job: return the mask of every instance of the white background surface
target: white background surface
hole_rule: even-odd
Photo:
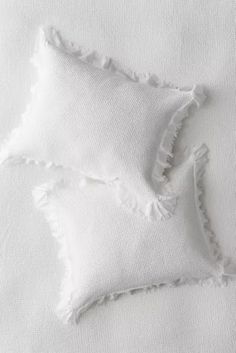
[[[0,0],[0,136],[1,142],[20,121],[20,117],[30,96],[29,88],[35,79],[35,73],[28,62],[33,51],[35,38],[39,25],[54,25],[68,38],[119,60],[137,71],[153,71],[162,78],[181,86],[196,83],[205,85],[209,97],[206,105],[189,120],[181,136],[180,151],[187,146],[204,142],[210,147],[210,161],[205,179],[206,191],[206,202],[212,224],[226,255],[236,259],[235,214],[235,174],[236,168],[235,147],[236,107],[235,103],[236,69],[235,7],[234,1],[222,0],[134,0],[128,1],[64,0],[58,1]],[[180,287],[176,289],[163,289],[157,292],[129,296],[92,310],[86,314],[78,327],[63,326],[54,314],[63,269],[56,256],[57,246],[40,214],[34,209],[31,196],[32,187],[52,177],[36,167],[15,166],[0,168],[0,243],[3,250],[0,283],[0,353],[73,353],[77,352],[164,353],[235,352],[236,334],[236,283],[223,288],[203,287]]]

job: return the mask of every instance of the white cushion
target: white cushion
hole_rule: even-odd
[[[44,213],[51,227],[52,233],[60,242],[60,256],[65,261],[66,273],[62,287],[61,300],[58,311],[64,321],[77,322],[81,314],[92,306],[108,300],[115,299],[126,293],[135,293],[141,290],[148,290],[165,285],[176,286],[183,283],[191,283],[211,278],[220,279],[223,273],[223,261],[217,241],[209,226],[208,220],[203,209],[201,185],[207,151],[206,146],[203,146],[192,154],[181,166],[177,168],[173,179],[175,188],[180,194],[178,205],[175,213],[169,220],[161,222],[150,222],[146,219],[130,213],[116,203],[113,193],[105,183],[87,179],[74,179],[67,183],[62,181],[42,185],[34,190],[34,197],[36,204]]]
[[[63,40],[56,30],[40,31],[37,51],[33,59],[38,71],[38,81],[32,93],[32,99],[23,117],[23,121],[19,128],[14,131],[4,146],[0,155],[1,160],[21,158],[26,162],[31,160],[43,162],[46,166],[59,165],[77,170],[85,176],[112,183],[120,201],[132,210],[151,219],[167,218],[173,213],[176,203],[175,197],[162,188],[165,178],[165,170],[170,167],[169,160],[172,156],[173,144],[183,120],[188,114],[189,107],[195,104],[199,106],[205,98],[201,88],[195,86],[190,89],[180,89],[161,82],[154,74],[139,75],[123,67],[112,59],[100,56],[95,52],[87,51]]]

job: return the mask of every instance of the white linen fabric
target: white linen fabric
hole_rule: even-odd
[[[142,76],[132,72],[110,58],[100,56],[95,52],[87,51],[63,40],[57,31],[51,28],[46,31],[40,30],[39,43],[34,59],[38,72],[38,82],[33,90],[32,100],[23,117],[23,124],[14,131],[4,147],[0,156],[2,160],[22,157],[26,160],[44,161],[46,166],[59,165],[78,170],[86,176],[108,182],[116,180],[116,190],[120,201],[132,210],[150,219],[167,218],[174,212],[176,201],[174,195],[161,195],[161,186],[165,180],[164,171],[170,167],[169,160],[172,155],[174,140],[190,107],[194,105],[199,106],[205,98],[200,86],[187,90],[175,88],[165,83],[161,83],[155,75],[147,74]]]
[[[60,256],[64,260],[66,268],[66,275],[62,287],[61,300],[58,311],[64,321],[77,322],[81,314],[95,304],[100,304],[108,300],[113,300],[126,293],[133,293],[166,285],[173,285],[205,279],[212,277],[221,282],[224,271],[222,257],[215,236],[209,229],[208,221],[202,209],[201,191],[200,187],[206,161],[207,147],[203,146],[194,152],[177,170],[174,180],[175,187],[179,194],[179,203],[175,214],[167,221],[153,223],[136,215],[131,214],[116,204],[113,193],[106,184],[89,179],[81,179],[79,183],[74,181],[73,186],[66,187],[66,182],[50,183],[39,187],[33,192],[37,207],[43,210],[50,225],[52,233],[60,242]]]
[[[104,0],[52,0],[47,2],[35,0],[0,0],[0,121],[1,125],[0,136],[1,142],[20,121],[20,116],[29,100],[30,86],[36,81],[35,72],[28,62],[34,51],[35,38],[41,24],[52,25],[60,29],[65,36],[88,47],[115,58],[140,72],[147,71],[156,72],[164,79],[175,83],[182,87],[191,86],[195,81],[205,85],[208,99],[201,109],[196,112],[190,124],[186,121],[175,146],[175,154],[178,159],[193,146],[204,142],[209,146],[210,159],[204,180],[206,206],[214,229],[225,253],[236,259],[235,214],[235,139],[236,121],[235,86],[236,78],[235,1],[209,0],[188,1],[184,0],[134,0],[126,1]],[[0,167],[0,240],[1,250],[5,249],[1,269],[0,284],[0,334],[1,350],[5,353],[120,353],[223,353],[235,353],[236,333],[236,281],[221,287],[210,284],[173,287],[164,287],[147,295],[145,291],[133,296],[126,295],[117,301],[89,310],[77,326],[62,325],[55,314],[55,302],[64,270],[57,258],[57,247],[44,220],[33,207],[31,194],[33,186],[46,182],[44,171],[39,179],[40,168],[18,165],[10,168]]]

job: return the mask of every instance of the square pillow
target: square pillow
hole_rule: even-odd
[[[66,269],[65,279],[62,285],[61,299],[58,309],[59,316],[66,322],[77,323],[81,314],[96,304],[100,304],[108,300],[116,299],[124,294],[153,289],[164,285],[175,286],[185,283],[192,283],[204,280],[221,282],[223,278],[223,259],[217,242],[214,233],[210,230],[209,223],[204,211],[202,201],[201,181],[207,156],[206,146],[202,146],[176,170],[174,178],[174,186],[180,195],[178,206],[174,215],[166,221],[160,222],[150,222],[146,219],[128,212],[115,201],[114,194],[108,185],[102,182],[88,179],[74,179],[67,183],[62,181],[40,186],[33,191],[36,206],[43,211],[51,227],[52,235],[56,237],[60,244],[60,257],[64,260]]]
[[[116,181],[113,185],[121,202],[132,210],[151,219],[168,218],[175,209],[176,199],[162,188],[165,179],[164,172],[170,167],[169,160],[172,156],[173,144],[184,118],[188,116],[188,111],[191,106],[200,106],[205,97],[200,87],[195,86],[190,89],[180,89],[159,81],[154,74],[139,75],[127,69],[112,59],[84,49],[62,39],[58,32],[51,28],[40,32],[37,48],[33,61],[38,71],[38,81],[32,92],[32,99],[23,117],[22,124],[12,134],[5,144],[0,154],[0,160],[20,158],[26,162],[33,161],[42,162],[47,166],[58,165],[77,170],[85,176],[107,182]]]

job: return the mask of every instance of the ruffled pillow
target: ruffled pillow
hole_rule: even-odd
[[[120,201],[131,210],[151,219],[167,218],[173,213],[176,203],[175,197],[162,190],[165,169],[170,167],[169,160],[172,156],[173,143],[182,124],[183,119],[187,117],[189,108],[193,105],[199,106],[205,98],[201,88],[195,86],[188,90],[176,88],[160,82],[155,75],[138,75],[125,68],[110,58],[100,56],[95,52],[87,51],[63,40],[53,28],[40,32],[37,50],[33,60],[38,72],[38,82],[33,90],[31,102],[23,116],[23,121],[19,128],[14,131],[4,146],[0,155],[0,160],[19,158],[27,163],[32,161],[41,162],[48,167],[58,165],[77,170],[85,176],[112,183]]]
[[[176,286],[183,283],[191,283],[211,278],[221,279],[223,272],[222,256],[217,242],[213,233],[210,228],[202,203],[201,179],[203,174],[207,150],[203,145],[181,166],[175,171],[174,184],[180,195],[178,206],[175,213],[168,221],[158,222],[150,222],[146,219],[130,213],[118,205],[114,198],[114,194],[105,183],[84,179],[75,182],[71,181],[68,186],[64,182],[50,183],[39,187],[34,190],[34,197],[36,205],[43,211],[51,227],[52,233],[58,240],[60,244],[60,256],[65,261],[66,273],[62,288],[61,299],[58,309],[59,314],[65,322],[77,323],[80,315],[95,304],[100,304],[107,300],[117,299],[123,294],[139,292],[141,290],[148,290],[165,285]]]

